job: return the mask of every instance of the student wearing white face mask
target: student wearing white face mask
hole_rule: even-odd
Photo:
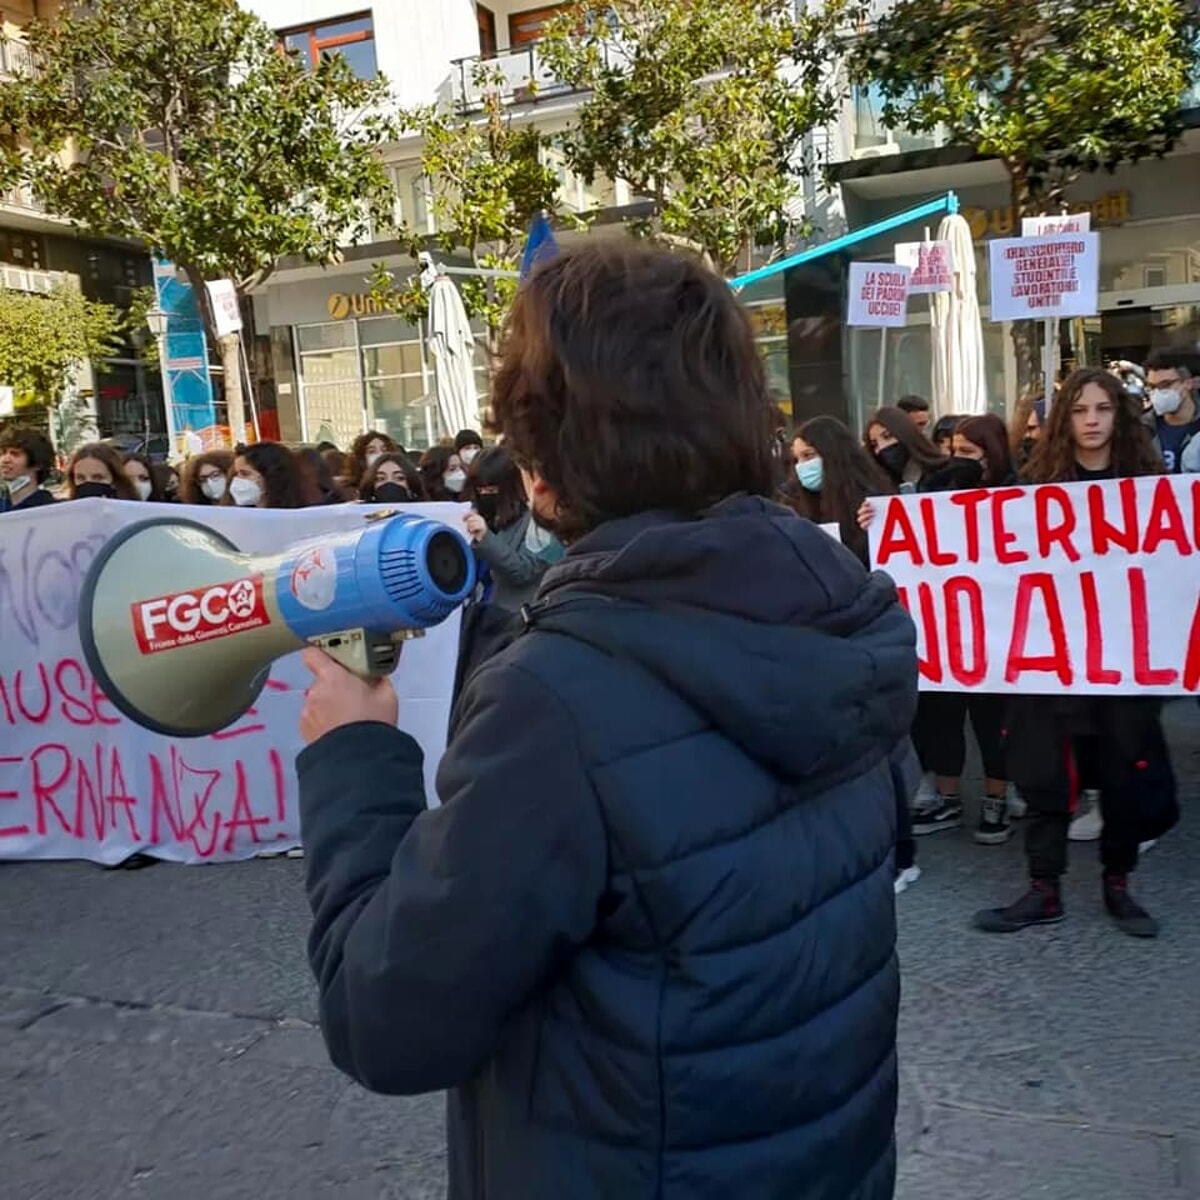
[[[455,439],[455,448],[465,468],[469,468],[474,461],[483,450],[483,442],[479,433],[473,430],[467,429],[459,432]]]
[[[422,455],[419,466],[419,470],[429,499],[435,501],[460,501],[467,481],[467,476],[461,457],[451,446],[433,446]]]
[[[43,485],[53,468],[54,454],[50,441],[37,430],[21,428],[9,428],[0,437],[0,513],[24,511],[54,503],[54,497]]]
[[[285,509],[302,508],[306,505],[304,478],[296,458],[288,448],[278,443],[263,442],[237,448],[226,494],[222,504],[234,506]]]
[[[1143,418],[1151,433],[1168,473],[1194,473],[1200,471],[1200,445],[1195,436],[1200,430],[1200,420],[1195,393],[1197,380],[1192,376],[1196,356],[1181,352],[1162,350],[1151,354],[1146,363],[1146,382],[1150,407]]]
[[[140,501],[160,503],[166,502],[166,496],[157,484],[151,460],[145,454],[127,454],[124,459],[123,471]]]
[[[796,429],[793,440],[794,476],[781,490],[781,499],[801,515],[818,524],[837,526],[843,543],[869,569],[868,536],[858,517],[868,498],[894,494],[897,486],[844,423],[830,416],[817,416]],[[897,832],[894,865],[894,889],[899,895],[920,879],[909,802],[913,797],[896,793]]]
[[[228,477],[233,466],[234,456],[228,450],[216,450],[203,453],[188,460],[183,470],[181,485],[181,498],[184,504],[204,506],[219,505],[226,495]]]

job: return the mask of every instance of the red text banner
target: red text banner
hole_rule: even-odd
[[[920,685],[925,690],[1075,694],[1191,694],[1200,692],[1200,477],[1165,476],[1115,481],[985,489],[876,499],[870,533],[872,565],[893,577],[918,633]]]
[[[360,526],[366,509],[349,506],[290,511],[225,508],[200,509],[85,499],[0,518],[0,859],[86,859],[112,866],[137,852],[185,864],[242,859],[300,844],[294,760],[299,748],[298,719],[308,678],[296,655],[277,661],[259,703],[232,727],[208,738],[174,740],[147,732],[118,713],[87,670],[77,632],[77,604],[83,578],[99,547],[124,525],[150,517],[182,517],[207,523],[249,553],[275,553],[292,542]],[[401,699],[401,725],[418,739],[425,753],[427,796],[435,803],[433,778],[445,744],[458,646],[458,613],[441,626],[406,644],[395,679]],[[459,505],[420,505],[412,511],[457,525],[461,520]],[[247,613],[258,612],[261,597],[251,589]],[[169,599],[175,590],[165,578],[159,594]]]

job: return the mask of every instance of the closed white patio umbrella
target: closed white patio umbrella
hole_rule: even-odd
[[[474,427],[478,422],[478,403],[474,363],[475,339],[461,296],[451,280],[446,275],[439,275],[429,288],[429,348],[434,360],[438,408],[446,433],[451,435],[460,430]]]
[[[976,262],[973,241],[968,222],[955,213],[944,218],[938,228],[937,239],[949,242],[953,261],[954,286],[952,291],[932,294],[932,402],[935,415],[982,415],[988,411],[988,401],[981,316],[978,302]]]

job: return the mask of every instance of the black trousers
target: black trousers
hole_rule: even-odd
[[[1022,793],[1028,805],[1026,820],[1026,849],[1031,877],[1036,880],[1057,881],[1067,870],[1069,825],[1077,809],[1079,791],[1089,786],[1100,786],[1094,773],[1101,755],[1095,739],[1086,737],[1064,738],[1063,753],[1070,756],[1069,778],[1072,784],[1066,789]],[[1136,786],[1106,787],[1101,790],[1103,829],[1100,845],[1100,858],[1105,873],[1125,875],[1137,865],[1140,837],[1139,797]],[[1092,776],[1085,780],[1085,771]]]
[[[923,769],[941,777],[958,778],[963,772],[967,754],[965,724],[968,716],[978,745],[986,778],[1007,780],[1004,746],[1005,700],[1001,695],[972,692],[920,692],[912,736]]]

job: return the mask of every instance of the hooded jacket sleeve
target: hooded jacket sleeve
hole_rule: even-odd
[[[301,754],[298,766],[309,897],[314,916],[308,951],[318,987],[322,1031],[333,1063],[370,1090],[391,1094],[414,1094],[459,1085],[476,1075],[501,1044],[504,1027],[592,933],[607,874],[606,835],[569,714],[546,687],[522,669],[495,663],[478,672],[468,685],[438,778],[442,807],[424,811],[420,748],[408,735],[383,725],[357,725],[335,731]]]
[[[506,541],[489,530],[474,546],[477,556],[488,564],[496,575],[503,578],[511,587],[522,587],[537,582],[548,569],[549,563],[527,546],[523,532],[519,541],[513,542]]]

